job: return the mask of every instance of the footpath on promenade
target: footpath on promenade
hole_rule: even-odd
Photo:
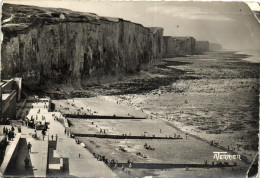
[[[20,137],[17,155],[15,162],[11,162],[8,166],[5,172],[5,176],[29,176],[40,177],[44,177],[46,176],[47,168],[47,157],[48,141],[46,138],[44,141],[41,139],[35,139],[31,136],[34,131],[33,129],[30,129],[24,126],[21,127],[22,132]],[[24,161],[26,157],[30,160],[30,167],[26,169],[25,170],[25,165]],[[14,145],[11,143],[14,141],[10,141],[10,143],[6,150],[6,154]],[[30,142],[32,146],[31,153],[29,153],[27,146],[29,142]],[[40,131],[37,131],[38,136],[40,133]],[[16,133],[17,135],[17,128],[15,128]],[[5,159],[7,155],[5,155]]]
[[[117,177],[115,173],[106,165],[102,162],[97,160],[88,150],[80,145],[76,144],[74,139],[66,136],[68,135],[64,133],[65,128],[61,123],[54,119],[55,115],[60,118],[61,114],[56,112],[48,112],[48,109],[43,102],[39,103],[28,103],[28,107],[24,109],[23,113],[28,113],[27,117],[38,115],[39,121],[44,115],[45,120],[49,122],[47,133],[44,140],[40,130],[37,130],[37,140],[31,136],[35,133],[34,129],[29,128],[25,126],[21,126],[22,131],[19,143],[18,152],[15,162],[12,162],[12,166],[8,166],[5,172],[5,176],[47,177],[50,176],[83,177],[104,177],[108,178]],[[30,168],[25,169],[24,159],[27,157],[30,161]],[[29,153],[27,146],[30,141],[32,146],[31,153]],[[17,127],[15,127],[15,131],[17,134]],[[52,163],[56,160],[56,164]],[[37,112],[40,108],[40,113]],[[57,142],[56,139],[56,133],[57,135]],[[32,104],[34,108],[31,108]],[[6,151],[7,153],[9,146]]]
[[[93,155],[85,148],[84,148],[80,145],[76,144],[75,140],[66,136],[68,135],[64,133],[65,129],[61,123],[57,121],[52,117],[50,120],[49,131],[49,136],[50,142],[52,139],[52,134],[53,136],[53,140],[56,141],[56,133],[58,137],[57,139],[56,152],[56,153],[60,155],[63,159],[68,157],[68,161],[64,161],[64,164],[68,164],[69,165],[64,165],[64,168],[69,166],[69,170],[68,174],[70,175],[63,175],[66,176],[89,177],[104,177],[108,178],[112,177],[116,177],[116,174],[106,165],[101,161],[97,161],[97,159],[93,157]],[[67,174],[66,172],[65,170],[65,174]],[[80,158],[79,156],[80,153]]]

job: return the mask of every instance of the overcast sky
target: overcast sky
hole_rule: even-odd
[[[45,7],[56,7],[65,8],[77,11],[86,12],[91,12],[103,16],[118,17],[138,23],[148,27],[155,26],[164,27],[164,35],[173,36],[192,36],[199,40],[207,40],[220,43],[226,48],[231,49],[256,49],[260,50],[260,25],[254,16],[248,5],[242,2],[92,2],[81,0],[76,1],[72,0],[55,1],[47,0],[21,0],[17,1],[11,0],[6,0],[2,2],[17,4],[33,5]],[[260,10],[259,4],[250,4],[250,7],[256,10]]]

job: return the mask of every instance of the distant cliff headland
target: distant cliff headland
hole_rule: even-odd
[[[1,56],[2,69],[1,73],[3,79],[9,78],[15,76],[22,77],[24,84],[29,86],[44,83],[74,83],[83,86],[104,83],[115,80],[121,75],[138,72],[141,70],[148,70],[154,65],[160,62],[165,57],[172,57],[183,55],[201,54],[210,50],[216,50],[221,49],[221,45],[210,43],[207,41],[197,41],[192,37],[177,37],[163,36],[163,28],[157,27],[148,27],[118,18],[102,17],[92,13],[75,12],[68,9],[46,8],[31,6],[7,4],[3,4],[2,11],[2,26],[3,38]]]

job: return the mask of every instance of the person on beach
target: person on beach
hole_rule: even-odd
[[[29,166],[29,160],[27,156],[24,160],[25,165],[25,169],[27,169]]]
[[[213,146],[214,144],[213,140],[211,140],[210,145]]]
[[[30,142],[28,142],[28,145],[27,145],[29,153],[31,153],[31,150],[32,146]]]
[[[46,122],[44,127],[45,131],[48,129],[48,126]]]
[[[34,129],[35,135],[36,140],[37,139],[37,135],[36,126],[35,124],[35,131]]]
[[[11,134],[11,139],[13,142],[14,136],[14,132],[12,130],[10,134]]]
[[[12,125],[11,129],[13,132],[15,130],[13,126]]]
[[[25,121],[26,127],[28,127],[28,116]]]
[[[3,129],[3,134],[5,134],[6,136],[5,126]]]
[[[57,133],[56,136],[55,135],[56,138],[56,142],[58,138],[58,137]]]
[[[52,140],[53,142],[53,135],[51,135]]]
[[[11,130],[7,131],[8,140],[11,141],[11,131],[9,131]]]

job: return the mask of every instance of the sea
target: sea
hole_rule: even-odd
[[[249,50],[245,51],[241,51],[236,53],[237,54],[245,54],[249,55],[249,57],[244,59],[243,60],[254,63],[260,63],[260,50]]]

